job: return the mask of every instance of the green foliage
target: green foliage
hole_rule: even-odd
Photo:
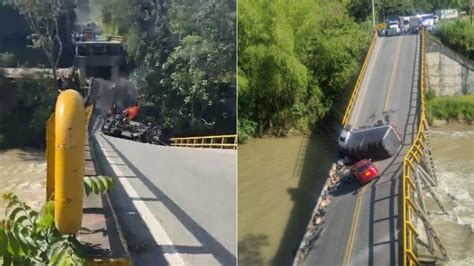
[[[55,85],[50,78],[33,78],[27,77],[13,81],[6,78],[0,72],[0,133],[3,137],[0,142],[0,148],[14,147],[31,146],[39,147],[44,145],[45,141],[45,125],[47,120],[53,111],[57,92],[55,89]]]
[[[461,54],[462,54],[471,60],[474,60],[474,28],[470,22],[468,18],[463,20],[445,21],[440,23],[436,34],[444,44],[445,44]]]
[[[357,72],[370,38],[370,32],[366,31],[349,16],[345,5],[339,2],[315,1],[259,1],[241,0],[239,4],[239,56],[238,60],[239,72],[239,120],[245,121],[239,124],[239,134],[252,132],[256,135],[272,134],[283,135],[293,131],[306,132],[312,129],[333,110],[335,102],[340,101],[346,89],[350,88],[353,77]]]
[[[429,89],[428,90],[426,94],[426,100],[429,101],[435,98],[436,96],[435,92],[433,91],[435,90]]]
[[[114,188],[114,183],[112,179],[112,178],[105,176],[88,176],[84,177],[84,184],[85,192],[87,196],[91,193],[98,194],[103,194],[110,190]]]
[[[235,64],[236,59],[235,42],[236,35],[235,28],[236,9],[234,0],[229,1],[219,0],[163,0],[159,1],[141,0],[126,1],[122,0],[107,1],[103,0],[94,0],[96,3],[114,8],[114,13],[110,20],[103,11],[103,17],[118,28],[119,33],[126,35],[130,63],[136,67],[131,76],[139,89],[139,101],[144,105],[157,107],[159,111],[146,119],[156,121],[166,128],[173,130],[175,135],[195,135],[204,134],[235,133],[236,107]]]
[[[58,65],[63,49],[63,43],[60,36],[60,29],[59,24],[62,16],[67,13],[66,4],[66,0],[46,0],[42,1],[32,0],[2,0],[1,4],[5,5],[9,5],[16,9],[25,19],[28,24],[31,34],[27,37],[31,40],[33,48],[42,49],[45,54],[52,69],[55,79],[56,75],[55,71]]]
[[[445,120],[449,122],[462,120],[470,124],[474,121],[474,95],[469,95],[467,96],[452,96],[437,97],[430,99],[427,103],[427,107],[428,117],[430,121],[437,119]]]
[[[35,211],[12,194],[5,194],[3,199],[7,201],[6,216],[5,220],[0,223],[0,257],[3,261],[3,265],[85,265],[86,261],[86,257],[81,245],[74,235],[61,235],[56,229],[54,225],[54,206],[52,202],[48,202],[43,209],[41,213]]]
[[[54,202],[51,200],[45,203],[41,212],[37,212],[27,205],[19,200],[17,196],[7,192],[2,198],[7,202],[7,207],[5,213],[5,220],[0,221],[0,261],[5,265],[86,265],[86,255],[84,249],[81,244],[77,239],[75,235],[63,235],[55,228],[54,213]],[[99,176],[95,177],[89,176],[84,178],[84,185],[87,196],[91,193],[102,194],[113,188],[114,184],[112,178],[105,176]]]
[[[244,142],[250,138],[251,137],[256,135],[256,129],[257,125],[256,122],[248,120],[249,119],[244,118],[240,118],[239,120],[238,118],[238,130],[239,128],[238,135],[239,141],[240,143]]]
[[[16,65],[16,59],[14,54],[7,52],[3,53],[0,53],[0,67],[15,67]]]

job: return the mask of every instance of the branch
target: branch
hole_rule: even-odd
[[[55,64],[53,70],[54,72],[57,67],[60,59],[62,53],[63,47],[63,45],[59,35],[59,29],[58,25],[57,18],[54,18],[55,32],[56,30],[55,37],[59,45],[59,50],[56,59]]]

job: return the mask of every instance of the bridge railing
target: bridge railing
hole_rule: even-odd
[[[171,138],[171,146],[181,147],[202,148],[226,149],[237,149],[238,140],[237,135],[219,135],[215,136],[209,136],[189,137],[175,138]]]
[[[371,57],[374,46],[376,42],[377,37],[377,33],[375,31],[370,45],[364,62],[361,69],[357,80],[353,90],[352,94],[342,121],[342,126],[346,127],[349,120],[352,112],[353,106],[355,104],[365,73]]]
[[[403,197],[403,265],[419,265],[420,263],[414,251],[414,238],[420,235],[412,221],[413,215],[418,213],[418,207],[416,206],[413,193],[416,191],[416,185],[414,179],[416,172],[417,165],[419,165],[424,155],[426,141],[426,133],[428,130],[428,124],[426,118],[426,104],[425,93],[426,89],[425,78],[425,51],[426,41],[425,32],[422,32],[421,43],[421,80],[420,84],[421,90],[421,102],[419,128],[415,140],[403,160],[403,178],[402,176]]]

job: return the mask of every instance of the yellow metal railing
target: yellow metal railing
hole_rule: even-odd
[[[108,36],[108,40],[111,41],[125,42],[125,40],[126,40],[124,36],[112,35],[114,36]]]
[[[237,135],[218,135],[216,136],[205,136],[193,137],[173,138],[169,139],[172,141],[171,146],[183,147],[202,148],[207,148],[230,149],[237,149],[237,144],[238,140]]]
[[[403,203],[403,265],[419,265],[420,263],[415,254],[413,246],[413,239],[419,235],[419,233],[411,221],[412,213],[416,212],[417,208],[414,203],[412,195],[414,190],[416,189],[412,176],[416,170],[416,165],[419,164],[423,155],[425,138],[425,134],[428,129],[426,120],[425,77],[425,33],[423,30],[421,40],[421,107],[420,122],[416,138],[403,160],[403,179],[402,177]]]
[[[371,55],[377,38],[377,34],[375,31],[370,45],[364,62],[359,74],[358,78],[353,90],[350,100],[343,118],[342,123],[343,127],[346,127],[349,120],[352,109],[355,102],[358,94],[368,65],[370,61]]]

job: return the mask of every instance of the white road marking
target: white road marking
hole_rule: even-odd
[[[165,230],[161,224],[156,218],[148,207],[143,200],[138,199],[140,196],[130,183],[126,177],[119,177],[125,174],[117,167],[112,166],[114,172],[127,194],[132,198],[137,198],[137,200],[132,200],[133,204],[137,210],[152,236],[155,241],[157,245],[165,245],[169,246],[170,253],[164,255],[165,258],[170,265],[186,265],[184,261],[180,255],[174,247],[173,243]],[[99,146],[103,149],[105,145],[99,143]]]

